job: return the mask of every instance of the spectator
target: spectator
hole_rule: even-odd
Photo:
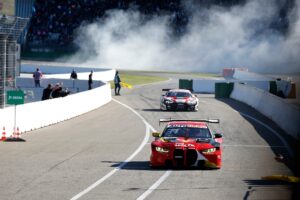
[[[50,84],[48,84],[48,87],[43,90],[42,100],[45,100],[50,99],[50,95],[52,91],[52,85]]]
[[[53,88],[52,91],[51,96],[52,98],[56,98],[60,97],[60,92],[62,89],[62,88],[58,82]]]
[[[70,77],[70,78],[75,79],[77,79],[77,74],[75,70],[73,69],[71,74]]]
[[[60,84],[58,82],[53,89],[51,94],[52,98],[64,97],[68,95],[69,93],[70,95],[70,91],[66,90],[63,90]]]
[[[40,85],[40,81],[43,75],[41,71],[40,72],[39,68],[36,68],[36,70],[33,75],[33,76],[35,83],[35,87],[42,87]]]
[[[120,95],[120,93],[121,85],[120,84],[121,80],[119,76],[119,72],[117,71],[116,71],[114,79],[115,89],[115,95]]]
[[[77,0],[79,1],[71,0],[62,1],[60,0],[35,0],[34,3],[32,16],[30,20],[30,26],[27,35],[27,43],[34,45],[63,46],[72,44],[74,38],[73,34],[82,22],[92,22],[96,19],[105,18],[106,11],[116,9],[128,10],[131,7],[137,7],[142,14],[150,16],[153,15],[163,15],[176,16],[170,18],[170,24],[173,29],[175,29],[174,32],[182,32],[188,23],[188,15],[179,0],[154,1],[144,0]]]
[[[92,69],[90,75],[89,73],[88,84],[88,88],[89,90],[92,89],[93,79],[92,80],[93,71]]]

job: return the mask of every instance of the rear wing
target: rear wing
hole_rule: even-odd
[[[164,91],[168,91],[173,89],[168,89],[164,88],[164,89],[161,90]]]
[[[193,120],[185,119],[187,120],[179,119],[173,119],[169,118],[171,119],[160,119],[159,122],[159,126],[162,123],[174,122],[179,121],[177,122],[182,121],[196,122],[200,122],[213,123],[220,123],[220,120],[218,119],[191,119]]]

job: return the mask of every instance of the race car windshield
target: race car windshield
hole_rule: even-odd
[[[165,95],[168,97],[180,97],[178,98],[183,97],[190,97],[192,96],[188,93],[184,92],[169,92]]]
[[[205,138],[210,138],[212,137],[208,128],[190,127],[169,127],[163,132],[162,137],[179,137],[196,138],[202,138],[207,139]]]

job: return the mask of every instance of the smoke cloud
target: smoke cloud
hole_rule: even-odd
[[[279,17],[279,12],[286,0],[251,0],[243,4],[230,7],[223,7],[213,6],[209,8],[203,8],[199,5],[192,5],[186,2],[184,6],[191,15],[185,34],[180,37],[172,37],[169,21],[172,16],[154,16],[149,20],[144,20],[145,16],[134,10],[124,11],[118,10],[110,11],[107,18],[91,24],[82,25],[78,30],[76,42],[80,49],[78,53],[68,59],[68,62],[78,63],[100,67],[106,67],[122,69],[178,71],[209,72],[221,72],[224,67],[244,67],[254,72],[267,73],[280,73],[284,74],[295,73],[300,73],[300,17],[299,0],[289,13],[289,27],[286,34],[269,27],[273,20]]]

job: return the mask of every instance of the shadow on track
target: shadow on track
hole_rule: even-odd
[[[172,112],[170,113],[180,112],[183,113],[181,112],[191,113],[189,112],[194,112],[196,111],[182,110],[168,110],[154,109],[142,109],[142,111],[151,112],[160,112],[167,113]]]
[[[158,109],[142,109],[142,111],[151,112],[164,112],[162,110]]]
[[[300,176],[300,148],[299,141],[297,141],[290,136],[285,133],[278,125],[255,109],[241,102],[232,99],[226,98],[220,98],[216,100],[223,102],[228,105],[235,110],[240,113],[244,113],[255,118],[256,119],[266,124],[271,127],[279,133],[288,143],[292,150],[294,154],[294,158],[291,157],[285,148],[276,148],[277,144],[283,145],[282,142],[269,131],[266,131],[266,128],[249,118],[241,114],[242,117],[247,121],[255,128],[257,132],[269,145],[271,149],[275,155],[283,155],[284,159],[279,162],[283,162],[287,167],[293,171],[296,176]],[[270,185],[271,183],[270,181],[262,180],[245,180],[246,183],[251,186],[256,185],[254,186],[261,185]],[[300,192],[300,184],[296,184],[293,193],[293,199],[298,196]],[[277,182],[272,181],[272,184],[282,184],[282,182],[275,181]],[[246,199],[248,198],[243,198]]]
[[[182,171],[193,170],[201,170],[201,171],[205,170],[206,171],[217,170],[219,169],[203,168],[199,168],[193,167],[189,168],[171,167],[156,167],[154,168],[150,167],[149,162],[150,161],[132,161],[128,162],[120,169],[125,170],[145,170],[150,171],[148,170],[155,171],[165,171],[170,169],[178,171],[184,170]],[[120,166],[124,162],[112,161],[101,161],[104,163],[112,163],[111,167],[116,168]]]
[[[227,99],[223,98],[225,99],[216,99],[228,105],[238,112],[240,113],[244,113],[262,122],[278,132],[290,145],[293,149],[293,145],[290,143],[293,139],[287,135],[280,127],[271,120],[265,116],[263,115],[253,108],[245,104],[232,99]],[[274,134],[269,131],[266,131],[266,128],[260,124],[259,124],[250,118],[247,117],[241,114],[242,117],[252,125],[260,136],[267,142],[274,153],[275,155],[279,155],[279,154],[283,155],[285,159],[284,162],[290,169],[293,169],[294,164],[292,160],[293,160],[289,155],[289,153],[287,152],[286,148],[278,148],[278,146],[282,146],[284,145],[281,140],[277,137],[274,137]]]

